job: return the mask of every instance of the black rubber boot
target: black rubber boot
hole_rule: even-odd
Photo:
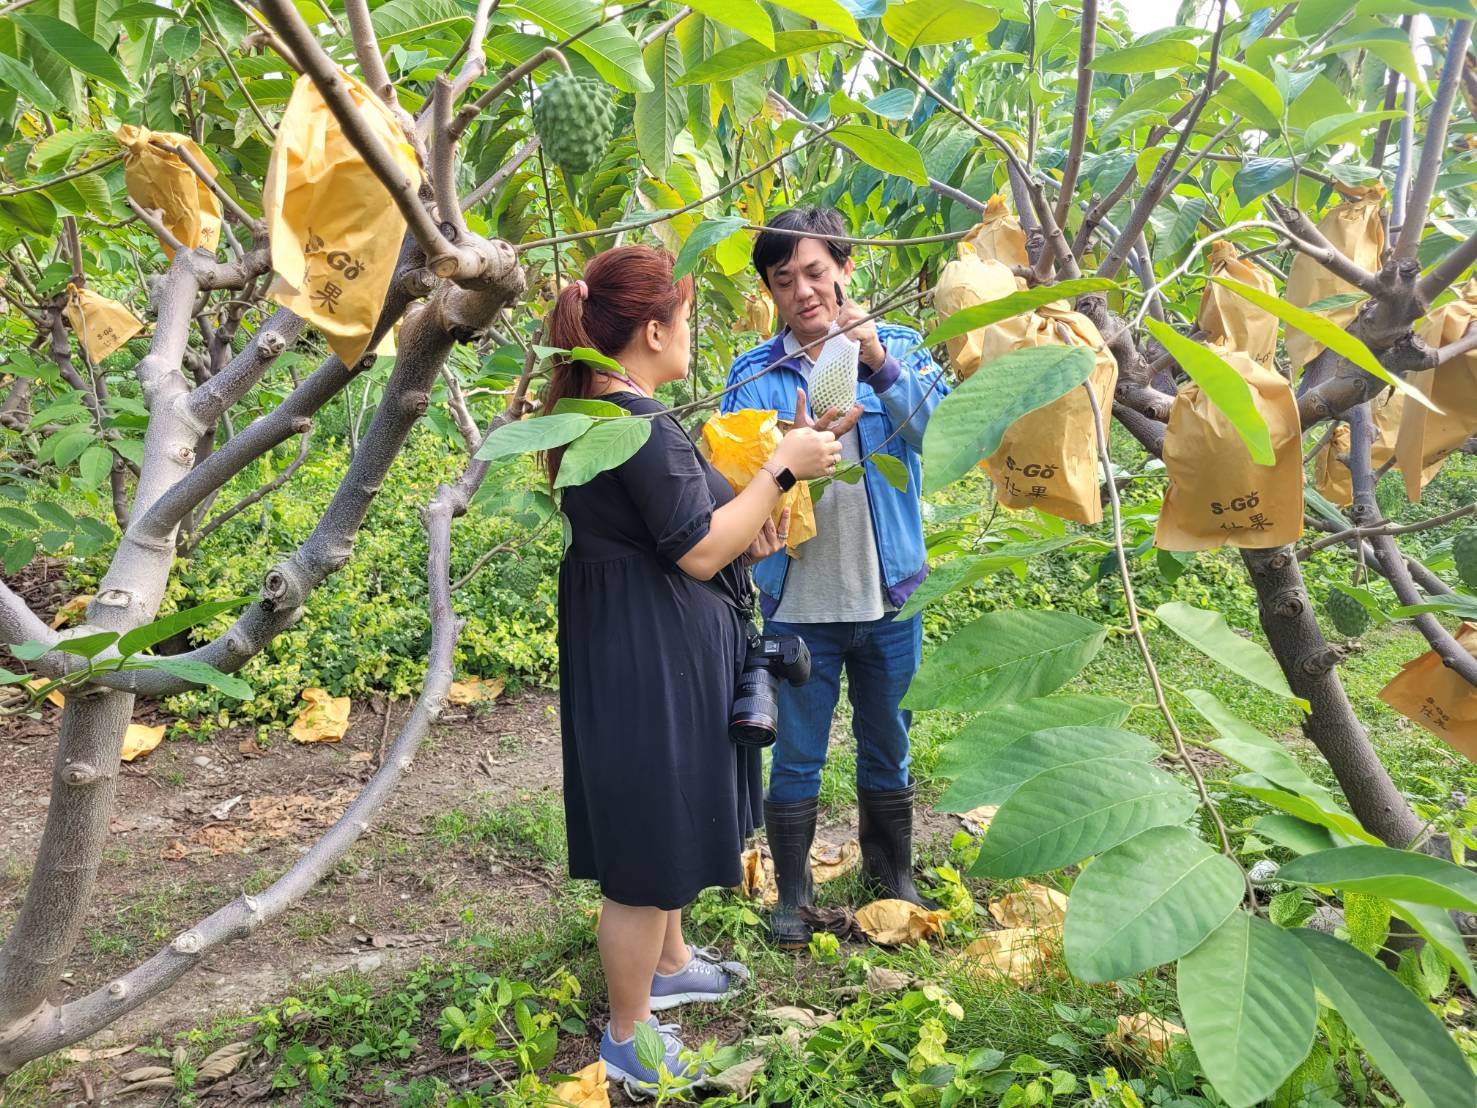
[[[881,898],[902,899],[931,910],[938,909],[938,903],[921,895],[915,886],[912,874],[912,848],[913,804],[916,785],[910,784],[903,789],[875,791],[858,789],[859,815],[859,834],[864,880]]]
[[[818,797],[806,801],[783,803],[764,802],[765,826],[774,866],[779,900],[770,917],[771,940],[781,949],[792,950],[808,947],[812,931],[800,913],[799,908],[813,906],[813,886],[809,854],[814,836],[818,809]]]

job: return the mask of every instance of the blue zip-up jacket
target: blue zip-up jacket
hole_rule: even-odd
[[[863,479],[870,507],[883,582],[892,603],[900,608],[928,573],[920,509],[922,436],[930,415],[949,390],[941,369],[933,362],[917,330],[883,322],[877,331],[887,355],[881,368],[871,373],[863,362],[860,367],[857,401],[865,410],[858,424],[862,455],[869,456],[880,449],[903,462],[909,477],[906,492],[893,488],[871,460],[865,463]],[[726,413],[747,409],[776,410],[780,420],[793,422],[797,388],[807,387],[801,356],[786,357],[783,330],[773,338],[739,356],[731,368],[721,410]],[[791,559],[783,550],[760,562],[753,571],[765,616],[771,615],[778,605]],[[747,380],[777,361],[782,364],[753,380]]]

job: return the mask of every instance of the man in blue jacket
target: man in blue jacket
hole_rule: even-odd
[[[809,852],[815,830],[821,774],[843,669],[848,679],[857,752],[859,834],[865,877],[879,894],[924,904],[912,880],[912,825],[914,786],[909,773],[909,713],[899,706],[921,659],[921,619],[894,617],[927,573],[920,504],[920,453],[926,420],[949,389],[914,329],[887,323],[863,323],[846,333],[861,344],[857,404],[848,414],[797,412],[797,389],[806,391],[814,357],[826,335],[869,314],[843,294],[853,270],[847,226],[831,208],[783,211],[756,239],[752,261],[774,300],[783,326],[776,336],[738,357],[730,372],[722,410],[774,409],[782,421],[828,425],[843,443],[842,468],[865,461],[861,482],[831,482],[815,507],[817,535],[791,553],[783,550],[760,563],[754,573],[768,632],[800,634],[812,653],[812,679],[797,689],[781,683],[778,733],[764,813],[780,895],[770,928],[778,946],[794,949],[808,944],[811,931],[798,910],[812,904]],[[884,456],[894,479],[906,472],[906,490],[893,486],[873,459]]]

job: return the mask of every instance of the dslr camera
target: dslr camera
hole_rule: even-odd
[[[730,719],[730,739],[738,745],[764,748],[774,743],[777,736],[779,679],[784,678],[792,686],[798,687],[810,680],[811,655],[803,639],[794,634],[770,635],[751,630],[742,671],[738,679]]]

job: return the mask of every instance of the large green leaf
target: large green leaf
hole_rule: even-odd
[[[494,430],[481,445],[476,455],[478,460],[497,461],[526,453],[549,450],[569,443],[589,431],[596,421],[589,416],[579,413],[569,412],[511,422]]]
[[[386,47],[402,41],[411,41],[424,38],[435,32],[466,33],[470,28],[471,19],[469,11],[453,0],[388,0],[371,11],[371,22],[381,46]]]
[[[32,35],[78,70],[124,92],[131,91],[132,84],[114,57],[98,42],[74,26],[52,16],[37,13],[25,12],[13,17]]]
[[[1364,343],[1343,328],[1322,317],[1291,304],[1281,297],[1230,278],[1216,276],[1211,279],[1274,315],[1285,323],[1305,333],[1312,339],[1352,362],[1387,384],[1431,410],[1440,413],[1423,393],[1386,369]]]
[[[911,709],[950,708],[965,710],[982,710],[1008,702],[1049,694],[1074,676],[1098,653],[1108,632],[1101,625],[1070,613],[1052,610],[1007,609],[988,613],[956,633],[925,660],[913,680],[902,703]]]
[[[1389,902],[1393,914],[1408,924],[1412,930],[1432,946],[1446,963],[1457,972],[1470,991],[1477,992],[1477,971],[1466,948],[1466,941],[1446,910],[1429,905],[1396,900]]]
[[[1286,109],[1281,92],[1273,81],[1251,67],[1229,58],[1221,58],[1219,64],[1232,78],[1234,83],[1239,84],[1250,93],[1264,114],[1258,122],[1265,126],[1274,127],[1279,124]]]
[[[694,269],[705,251],[733,235],[741,233],[746,220],[740,216],[706,220],[698,225],[686,239],[673,267],[673,281],[679,280]]]
[[[921,154],[904,140],[881,128],[858,123],[849,123],[832,129],[828,137],[842,144],[866,164],[885,173],[903,176],[916,185],[927,186],[928,176]]]
[[[1276,661],[1259,645],[1236,634],[1229,626],[1221,612],[1198,608],[1185,602],[1174,601],[1161,605],[1155,612],[1156,618],[1173,632],[1217,663],[1273,693],[1293,700],[1305,710],[1309,710],[1308,701],[1294,695]]]
[[[798,14],[824,28],[838,32],[855,41],[863,37],[852,13],[838,0],[772,0],[774,6]]]
[[[0,51],[0,85],[7,86],[21,95],[32,105],[44,111],[55,111],[61,106],[61,102],[37,76],[33,70]]]
[[[556,489],[582,484],[598,474],[620,465],[634,455],[649,438],[651,431],[651,420],[643,418],[625,418],[601,421],[573,442],[563,456],[554,485]]]
[[[1351,816],[1341,810],[1325,807],[1313,799],[1300,793],[1287,792],[1256,773],[1238,775],[1229,782],[1234,788],[1302,821],[1318,825],[1355,840],[1374,843],[1378,842]]]
[[[1400,850],[1381,845],[1355,844],[1309,854],[1291,860],[1279,870],[1278,879],[1295,884],[1325,886],[1450,909],[1477,913],[1477,873],[1446,860],[1419,852]]]
[[[842,36],[833,32],[812,30],[777,32],[773,49],[753,40],[739,43],[716,52],[690,68],[676,83],[681,86],[704,85],[730,80],[756,67],[789,57],[810,52],[843,40]]]
[[[1403,112],[1393,111],[1347,112],[1317,120],[1306,129],[1303,136],[1303,145],[1310,150],[1325,144],[1339,144],[1358,141],[1366,131],[1376,127],[1381,121],[1402,118]]]
[[[1006,704],[976,717],[942,747],[935,772],[946,778],[956,778],[975,764],[990,757],[1022,735],[1053,727],[1074,726],[1116,728],[1126,720],[1131,710],[1128,704],[1111,698],[1085,695],[1064,695],[1029,699]]]
[[[1036,542],[1005,545],[983,554],[961,556],[931,567],[929,575],[915,590],[896,617],[906,619],[953,592],[1006,569],[1017,567],[1032,557],[1084,542],[1084,536],[1073,534]]]
[[[1185,786],[1166,773],[1142,762],[1127,759],[1062,766],[1043,772],[1021,786],[999,807],[971,873],[976,876],[1007,878],[1038,874],[1081,862],[1084,858],[1107,850],[1151,827],[1181,824],[1195,811],[1197,799]]]
[[[753,0],[696,0],[688,6],[716,22],[732,28],[771,49],[775,46],[773,25],[768,14],[761,5]]]
[[[1204,690],[1190,689],[1183,694],[1222,737],[1209,744],[1220,754],[1289,791],[1301,793],[1328,807],[1339,808],[1328,790],[1307,775],[1295,758],[1278,743],[1232,713],[1212,694]]]
[[[1014,350],[984,364],[939,404],[926,425],[923,445],[924,493],[936,492],[956,480],[997,449],[1006,430],[1019,418],[1048,404],[1087,381],[1096,364],[1092,349],[1083,346],[1049,345]]]
[[[1304,928],[1290,933],[1300,941],[1311,962],[1316,986],[1327,996],[1380,1071],[1411,1108],[1453,1108],[1477,1103],[1477,1079],[1447,1029],[1411,991],[1376,961],[1334,937]]]
[[[251,602],[250,596],[209,602],[179,611],[127,632],[118,640],[118,649],[120,656],[126,657],[145,650],[182,632]]]
[[[986,759],[964,769],[939,801],[935,810],[945,812],[967,812],[980,805],[1001,803],[1024,782],[1040,773],[1057,766],[1113,759],[1152,760],[1161,750],[1151,739],[1134,733],[1105,727],[1055,726],[1023,735],[995,751]]]
[[[659,178],[665,177],[677,136],[685,125],[687,113],[686,94],[674,85],[684,68],[680,45],[674,35],[666,34],[645,49],[643,56],[645,70],[652,86],[651,91],[636,93],[634,123],[637,147],[643,163],[652,174]]]
[[[905,3],[889,4],[882,17],[882,24],[888,35],[902,47],[904,55],[916,47],[946,44],[983,36],[998,24],[1000,16],[997,9],[966,0],[909,0]]]
[[[248,683],[235,675],[227,674],[204,662],[185,658],[165,656],[132,663],[126,668],[157,669],[189,682],[214,689],[236,699],[246,700],[254,697],[254,692]]]
[[[601,5],[585,0],[510,0],[500,6],[499,12],[528,19],[561,38],[582,34],[569,47],[587,60],[606,81],[628,93],[649,91],[650,83],[643,64],[639,45],[628,29],[618,22],[607,22],[588,31],[603,19]]]
[[[1074,279],[1017,291],[1001,298],[963,309],[951,315],[930,332],[921,345],[932,346],[969,332],[1033,310],[1059,300],[1069,300],[1088,293],[1106,291],[1118,288],[1118,282],[1105,278],[1090,277]]]
[[[1153,337],[1159,340],[1195,383],[1231,423],[1245,444],[1254,463],[1270,467],[1276,460],[1269,429],[1256,403],[1249,385],[1241,374],[1209,346],[1185,338],[1168,325],[1153,319],[1145,319],[1145,327]]]
[[[1090,862],[1073,886],[1063,934],[1063,950],[1069,967],[1078,978],[1092,983],[1129,978],[1191,952],[1235,911],[1246,887],[1239,867],[1185,827],[1163,826],[1141,832]]]
[[[1260,816],[1252,826],[1255,833],[1295,853],[1301,854],[1333,847],[1338,844],[1329,828],[1280,812]]]
[[[1195,63],[1199,52],[1195,44],[1181,39],[1162,39],[1152,42],[1106,51],[1094,58],[1090,67],[1099,74],[1135,74],[1182,68]]]
[[[1246,912],[1236,911],[1207,939],[1178,962],[1177,989],[1182,1014],[1197,1056],[1217,1093],[1235,1107],[1254,1105],[1269,1097],[1305,1057],[1310,1049],[1316,1024],[1317,1003],[1309,967],[1293,934]]]

